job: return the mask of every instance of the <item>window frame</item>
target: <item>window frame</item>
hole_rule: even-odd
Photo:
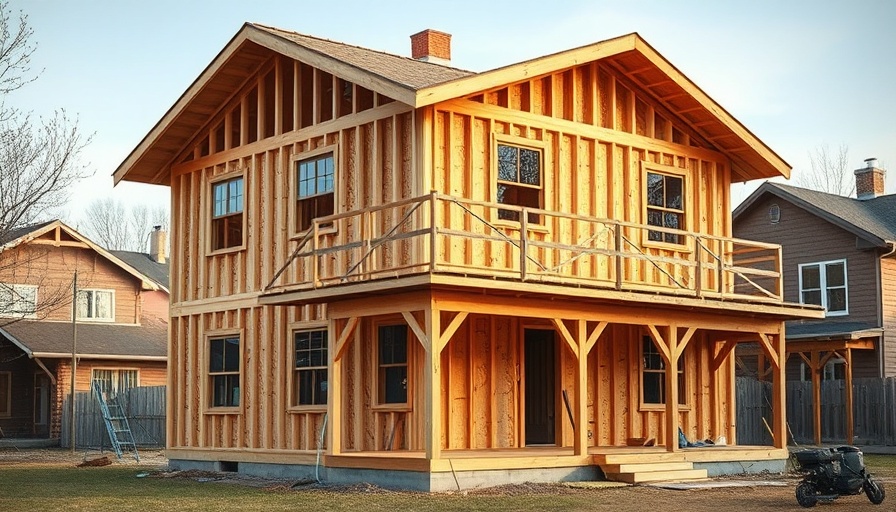
[[[815,304],[804,302],[804,294],[805,290],[803,280],[803,269],[807,267],[817,266],[819,273],[819,291],[821,299],[821,305],[825,310],[825,316],[830,317],[845,316],[849,315],[849,301],[848,262],[847,258],[840,259],[798,264],[798,274],[799,298],[800,304]],[[844,283],[842,287],[838,286],[832,288],[827,286],[827,274],[826,270],[829,265],[835,265],[838,264],[843,264],[843,279]],[[841,287],[844,291],[844,310],[831,312],[828,308],[828,293],[829,289],[836,289]],[[815,290],[815,288],[809,290]]]
[[[79,288],[77,292],[79,296],[83,293],[91,293],[95,294],[98,292],[109,293],[111,297],[111,318],[100,318],[87,316],[82,318],[79,313],[80,307],[76,305],[75,309],[78,322],[85,322],[114,323],[116,320],[116,291],[113,289],[91,288]],[[95,298],[92,304],[96,304]]]
[[[691,216],[688,199],[689,173],[688,169],[654,163],[641,160],[642,223],[644,227],[642,231],[642,245],[646,246],[662,248],[678,251],[693,251],[693,237],[680,234],[672,234],[651,229],[650,227],[664,228],[664,227],[649,224],[649,210],[659,209],[663,213],[676,213],[680,215],[682,225],[677,228],[668,228],[686,232],[690,232]],[[665,206],[661,207],[649,205],[649,197],[648,186],[650,174],[654,174],[681,179],[681,196],[682,206],[680,210]],[[662,235],[663,240],[650,240],[651,232],[656,232]],[[684,241],[670,242],[665,240],[666,236],[675,236]]]
[[[204,336],[205,340],[203,354],[202,404],[204,414],[241,414],[245,405],[244,395],[245,383],[244,351],[245,337],[243,328],[223,330],[207,331]],[[214,340],[237,338],[239,342],[239,372],[211,372],[211,345]],[[238,405],[214,406],[214,394],[213,377],[217,375],[226,375],[231,375],[235,374],[239,376],[239,389],[240,397]]]
[[[247,246],[247,234],[248,184],[246,173],[240,170],[219,175],[209,179],[207,190],[208,204],[203,208],[207,217],[205,224],[208,230],[207,243],[207,256],[212,256],[245,250]],[[221,183],[233,181],[238,179],[242,179],[242,210],[238,213],[241,217],[241,243],[232,246],[215,248],[214,223],[217,219],[237,216],[236,212],[215,216],[215,187]]]
[[[651,369],[645,368],[645,345],[647,341],[651,342],[660,358],[661,364],[665,364],[660,351],[652,337],[647,334],[642,334],[640,341],[639,348],[640,363],[639,368],[639,378],[640,390],[639,397],[641,410],[666,410],[665,374],[667,370],[665,367],[661,369]],[[678,361],[679,385],[679,410],[686,410],[690,408],[690,398],[688,394],[689,387],[687,370],[688,366],[687,361],[687,355],[690,349],[690,345],[688,345],[679,357]],[[645,399],[645,390],[644,377],[645,373],[658,374],[660,377],[660,393],[663,397],[662,402],[647,402]]]
[[[288,383],[289,387],[288,406],[288,411],[299,412],[321,412],[326,411],[329,402],[330,352],[329,330],[327,323],[313,322],[306,323],[295,323],[290,325],[292,354]],[[303,332],[317,332],[321,331],[325,333],[325,349],[326,359],[323,366],[305,367],[300,370],[296,365],[296,351],[295,347],[296,335]],[[323,404],[298,404],[298,375],[300,371],[318,370],[322,368],[325,370],[328,384]]]
[[[376,323],[372,326],[376,353],[376,391],[373,409],[383,411],[410,411],[412,406],[412,349],[412,335],[410,326],[400,320],[385,319]],[[384,366],[381,362],[380,330],[385,327],[403,327],[405,331],[405,363],[390,363],[386,368],[405,366],[405,402],[385,402],[385,385],[383,373]]]
[[[120,372],[135,372],[136,377],[134,386],[127,387],[130,389],[140,386],[140,369],[136,367],[116,367],[99,366],[91,368],[91,390],[92,388],[92,384],[96,379],[96,371],[109,371],[113,372],[112,377],[112,383],[117,393],[120,389],[121,376]]]
[[[21,293],[15,290],[25,288],[33,290],[34,301],[33,306],[33,311],[30,313],[7,313],[0,310],[0,318],[12,318],[35,319],[37,318],[37,313],[39,300],[38,297],[39,286],[35,285],[14,283],[0,283],[0,292],[4,292],[3,288],[8,288],[10,292],[15,294],[20,298],[22,297]]]
[[[339,201],[340,197],[338,193],[339,169],[338,144],[331,144],[299,153],[293,154],[290,160],[290,232],[292,238],[298,238],[308,233],[313,227],[313,223],[306,229],[302,230],[298,229],[298,203],[300,199],[298,195],[299,176],[299,166],[302,162],[320,159],[329,153],[333,160],[333,211],[332,215],[340,212]],[[319,227],[319,233],[329,234],[338,231],[334,222],[330,224]],[[325,194],[317,194],[307,198],[318,197]]]
[[[494,133],[491,142],[492,159],[490,173],[490,199],[494,204],[523,208],[521,205],[510,203],[501,203],[498,198],[499,186],[503,183],[511,183],[499,178],[499,146],[508,146],[535,151],[539,154],[539,186],[535,186],[518,182],[510,186],[516,186],[539,191],[539,210],[545,210],[548,203],[548,189],[549,181],[546,175],[546,145],[543,141],[510,135]],[[522,225],[520,220],[509,219],[500,217],[501,208],[497,207],[491,224],[505,227],[518,228]],[[537,213],[530,213],[526,225],[539,229],[545,229],[543,214]]]
[[[12,371],[0,371],[0,387],[5,385],[6,393],[6,398],[5,403],[0,403],[0,417],[7,418],[12,416],[11,412],[12,382]],[[2,382],[5,377],[5,384]]]

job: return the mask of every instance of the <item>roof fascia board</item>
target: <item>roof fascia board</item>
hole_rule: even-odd
[[[415,93],[413,88],[387,79],[380,76],[314,50],[304,47],[299,43],[250,25],[248,35],[248,39],[271,50],[347,80],[408,105],[413,105],[415,100]]]
[[[814,204],[797,197],[784,189],[775,186],[771,182],[766,182],[761,186],[736,209],[731,219],[735,220],[738,216],[744,213],[766,192],[770,193],[797,206],[818,217],[847,231],[877,247],[887,248],[890,244],[885,240],[821,208]]]
[[[151,356],[129,355],[101,354],[93,354],[77,352],[76,354],[79,359],[114,360],[149,361],[167,361],[167,356]],[[47,359],[52,359],[71,358],[72,353],[40,352],[35,352],[33,357],[39,357]]]
[[[635,44],[637,50],[686,91],[705,108],[721,121],[743,140],[763,158],[767,161],[785,178],[790,178],[791,166],[753,134],[722,107],[644,40],[637,36]]]
[[[634,33],[546,56],[533,59],[447,82],[418,90],[414,107],[421,107],[483,91],[499,86],[548,74],[555,71],[598,60],[632,50],[636,48],[635,41],[640,38]]]
[[[6,330],[0,327],[0,335],[2,335],[15,345],[21,349],[31,360],[36,357],[34,354],[27,346]]]

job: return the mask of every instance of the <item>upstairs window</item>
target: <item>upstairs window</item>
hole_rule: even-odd
[[[4,317],[27,318],[35,318],[37,307],[37,286],[30,285],[10,284],[0,283],[0,316]]]
[[[646,176],[646,209],[647,225],[682,230],[686,229],[685,223],[684,192],[684,176],[647,171]],[[657,231],[648,231],[648,241],[675,244],[685,244],[682,235]]]
[[[643,336],[641,377],[642,383],[642,402],[646,405],[664,405],[667,401],[666,380],[665,380],[667,368],[664,359],[650,336]],[[677,367],[678,377],[678,390],[679,404],[686,405],[686,380],[684,376],[684,353],[679,358]]]
[[[542,154],[541,150],[500,143],[497,146],[497,202],[501,204],[540,209],[542,205]],[[520,212],[510,210],[498,209],[498,218],[507,220],[520,221]],[[529,214],[527,222],[541,224],[541,216],[537,214]]]
[[[315,157],[298,161],[296,169],[296,229],[299,233],[310,229],[314,218],[330,215],[334,214],[334,157],[332,152]]]
[[[241,246],[243,242],[243,177],[238,177],[231,179],[217,182],[212,184],[213,196],[212,229],[212,251]]]
[[[209,384],[211,391],[211,407],[238,407],[240,403],[240,336],[226,336],[228,337],[213,338],[209,339]]]
[[[327,367],[328,363],[327,330],[297,331],[294,335],[294,359],[295,365],[294,388],[294,405],[302,406],[309,405],[325,405],[327,401]]]
[[[804,304],[816,304],[825,308],[828,316],[839,316],[848,314],[848,302],[847,281],[846,260],[839,260],[799,265],[800,302]]]
[[[110,290],[101,290],[83,289],[78,291],[77,315],[79,320],[98,321],[114,321],[115,313],[114,291]]]
[[[383,404],[407,404],[408,365],[407,334],[407,325],[391,325],[389,326],[379,326],[378,331],[379,376],[378,403]]]
[[[104,393],[107,399],[113,399],[124,394],[130,389],[138,386],[138,370],[130,369],[94,369],[92,373],[92,380],[99,383],[100,390]]]

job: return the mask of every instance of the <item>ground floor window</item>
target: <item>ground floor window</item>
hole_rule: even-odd
[[[407,403],[408,365],[408,338],[406,325],[386,325],[378,327],[378,353],[379,357],[378,366],[378,389],[379,404],[398,404]]]
[[[210,338],[209,343],[209,384],[211,392],[211,407],[236,407],[240,405],[240,336],[225,336],[227,337]]]
[[[663,357],[650,336],[644,336],[642,350],[642,365],[641,369],[642,401],[645,405],[664,405],[667,401],[666,381],[665,380],[667,368]],[[678,377],[678,388],[679,404],[686,405],[686,380],[684,375],[685,357],[683,353],[679,358],[677,367]]]
[[[328,362],[327,343],[327,330],[321,328],[320,330],[298,331],[294,333],[294,357],[295,369],[293,394],[294,398],[294,405],[322,405],[327,403],[327,366]]]

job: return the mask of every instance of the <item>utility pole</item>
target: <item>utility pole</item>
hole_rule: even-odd
[[[77,282],[78,274],[75,269],[73,281],[72,323],[72,351],[71,368],[70,391],[70,407],[71,411],[70,424],[70,433],[71,453],[75,454],[75,445],[76,437],[75,433],[76,423],[75,415],[76,411],[75,400],[75,388],[77,365],[77,360],[76,356],[77,348],[77,324],[78,286]]]

